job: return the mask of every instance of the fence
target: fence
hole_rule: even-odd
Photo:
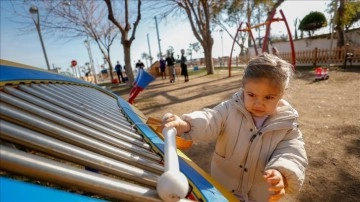
[[[298,51],[295,53],[296,57],[296,66],[311,66],[326,65],[331,64],[337,66],[344,66],[347,52],[349,56],[347,65],[351,64],[355,66],[360,66],[360,48],[351,48],[343,47],[341,48],[335,48],[331,51],[328,49],[320,49],[316,48],[312,50]],[[252,56],[246,55],[247,56],[232,57],[232,66],[235,66],[237,64],[245,64],[249,61]],[[280,57],[287,61],[291,62],[292,60],[291,52],[283,52],[279,54],[279,58]],[[225,58],[225,64],[228,64],[228,58]],[[350,54],[352,54],[350,58]]]

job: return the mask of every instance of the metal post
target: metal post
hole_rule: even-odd
[[[35,6],[31,6],[33,7],[30,7],[29,11],[32,15],[32,18],[35,24],[40,40],[42,47],[46,62],[48,70],[50,70],[50,67],[46,52],[42,37],[40,27],[39,15],[39,11],[37,7]],[[34,19],[34,15],[36,15],[36,20]]]
[[[77,65],[77,69],[79,74],[79,79],[81,79],[81,74],[80,67],[81,66]],[[76,67],[75,66],[75,68],[76,68]]]
[[[152,60],[151,51],[149,39],[149,34],[147,34],[147,39],[149,52],[150,62],[151,63],[150,66],[153,64]]]
[[[162,54],[161,49],[160,41],[158,27],[157,20],[156,16],[154,16],[156,25],[156,27],[158,42],[159,50],[160,58],[162,58]]]
[[[224,60],[223,62],[224,59],[223,50],[223,30],[221,28],[220,32],[219,30],[221,38],[222,50],[221,64],[221,68],[224,64]],[[231,61],[231,58],[230,59]]]
[[[95,82],[97,84],[98,82],[95,69],[93,60],[91,50],[90,45],[88,40],[86,40],[85,39],[84,44],[87,49],[89,56],[90,61],[91,69],[93,73]]]

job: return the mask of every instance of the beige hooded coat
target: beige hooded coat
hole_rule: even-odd
[[[256,128],[254,122],[250,113],[245,109],[243,101],[243,91],[241,88],[240,91],[234,94],[231,99],[223,102],[212,109],[206,109],[182,115],[182,119],[191,124],[191,131],[187,132],[194,141],[211,136],[217,136],[217,141],[211,164],[211,175],[224,186],[245,201],[267,201],[269,194],[268,189],[268,185],[263,178],[264,171],[270,169],[278,169],[287,180],[286,194],[294,194],[299,191],[303,183],[305,176],[305,169],[307,165],[307,158],[302,135],[297,124],[298,113],[284,100],[280,100],[279,104],[274,114],[268,117],[261,128]]]

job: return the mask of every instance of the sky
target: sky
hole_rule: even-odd
[[[39,37],[34,24],[34,29],[26,34],[23,34],[19,29],[19,25],[10,20],[19,17],[9,11],[9,0],[0,0],[1,9],[0,16],[0,58],[7,60],[41,68],[47,69],[46,63]],[[51,67],[61,67],[61,71],[71,71],[70,66],[72,60],[76,60],[78,64],[84,66],[85,63],[89,61],[89,55],[84,43],[84,39],[78,39],[62,41],[57,38],[43,34],[43,40],[49,62]],[[170,46],[174,47],[175,53],[175,57],[180,54],[180,49],[187,49],[190,43],[198,42],[192,32],[188,21],[179,18],[169,21],[158,23],[161,48],[163,55]],[[148,42],[150,45],[151,54],[154,59],[159,51],[156,29],[155,19],[141,20],[137,30],[136,35],[131,48],[131,59],[134,65],[137,60],[142,60],[147,67],[148,64],[140,57],[143,52],[149,53]],[[323,12],[328,20],[330,16],[325,11],[329,2],[328,0],[286,0],[280,7],[284,14],[290,27],[292,33],[294,36],[294,22],[296,18],[301,19],[312,11],[316,11]],[[224,33],[222,39],[219,31],[214,31],[212,35],[214,39],[213,54],[214,58],[230,55],[232,40],[228,35]],[[117,39],[111,49],[111,59],[114,66],[118,60],[121,64],[124,64],[124,59],[122,47],[119,39]],[[103,57],[98,49],[96,44],[91,43],[91,51],[97,73],[101,70],[100,65],[104,62]],[[272,34],[278,35],[287,33],[284,23],[280,22],[272,23]],[[193,58],[198,58],[203,57],[203,53],[193,53]],[[236,27],[228,29],[234,34],[236,33]],[[278,13],[275,17],[281,17]],[[240,50],[235,49],[235,53]],[[328,30],[330,28],[322,28]],[[31,18],[29,13],[29,20]]]

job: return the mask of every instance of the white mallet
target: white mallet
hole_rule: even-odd
[[[157,184],[157,191],[161,199],[167,202],[178,201],[183,198],[187,195],[189,189],[189,185],[187,179],[184,174],[180,172],[179,167],[175,137],[177,133],[176,129],[173,126],[168,128],[164,128],[162,132],[164,136],[165,142],[165,151],[164,155],[165,171],[159,178]],[[168,113],[164,115],[163,120],[173,115]]]

